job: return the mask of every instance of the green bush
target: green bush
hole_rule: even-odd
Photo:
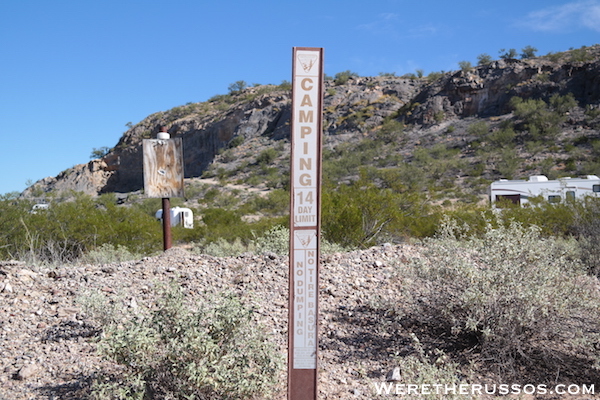
[[[482,66],[490,64],[493,62],[493,58],[488,54],[487,53],[483,53],[477,56],[478,64],[476,65],[481,66]]]
[[[554,139],[560,131],[560,124],[566,120],[565,114],[578,104],[571,93],[564,96],[556,94],[550,98],[548,103],[540,99],[523,99],[519,97],[513,97],[510,102],[510,106],[513,108],[515,117],[522,120],[524,129],[528,131],[533,140],[546,139]]]
[[[254,251],[254,247],[252,243],[245,244],[240,238],[236,238],[232,241],[228,241],[222,238],[219,238],[215,241],[207,244],[207,245],[195,248],[194,251],[197,253],[210,255],[216,257],[235,257],[245,253],[252,252]]]
[[[527,46],[526,46],[521,50],[522,52],[520,56],[521,56],[521,59],[527,59],[535,57],[538,50],[538,49],[529,45]]]
[[[233,83],[228,86],[229,94],[238,94],[248,87],[248,85],[245,81],[241,80],[240,80]]]
[[[575,208],[573,223],[573,228],[574,232],[577,236],[580,248],[582,261],[584,265],[589,273],[600,278],[600,246],[598,245],[600,241],[600,203],[599,199],[593,198],[588,198],[584,200],[584,207],[579,207]]]
[[[489,126],[485,121],[481,120],[468,125],[467,132],[469,135],[473,135],[477,137],[483,137],[488,134],[489,130]]]
[[[597,292],[595,279],[585,275],[582,267],[577,261],[577,252],[575,242],[541,237],[539,229],[534,226],[527,228],[515,222],[506,225],[500,221],[489,221],[483,236],[468,236],[469,227],[461,226],[452,221],[445,221],[438,237],[424,241],[420,257],[411,260],[409,272],[402,271],[403,279],[406,283],[402,290],[415,295],[407,309],[414,317],[458,343],[466,344],[479,353],[482,359],[505,377],[518,378],[521,370],[543,365],[549,371],[568,369],[566,358],[572,356],[576,358],[572,363],[592,362],[599,357],[594,347],[600,338],[600,299]]]
[[[80,261],[93,264],[103,264],[121,262],[143,258],[140,254],[131,253],[125,246],[119,245],[116,246],[109,243],[103,243],[102,245],[89,251],[81,257]]]
[[[351,77],[358,77],[358,74],[350,71],[351,70],[347,70],[342,72],[336,73],[334,79],[334,83],[336,86],[346,84]]]
[[[122,246],[132,253],[149,254],[159,249],[161,241],[161,228],[153,216],[135,207],[118,206],[105,197],[94,200],[90,196],[75,194],[72,200],[60,202],[56,201],[51,203],[49,208],[35,213],[30,212],[31,202],[0,200],[0,225],[3,229],[0,233],[0,256],[4,258],[13,258],[38,263],[58,263],[74,260],[106,243],[116,246]]]
[[[432,385],[442,385],[443,388],[453,388],[465,383],[464,374],[459,368],[457,363],[450,361],[449,357],[441,350],[436,348],[433,352],[425,350],[423,345],[415,334],[411,333],[412,347],[416,350],[414,354],[403,357],[398,357],[397,359],[402,376],[402,381],[408,383],[417,385],[420,387],[428,387],[431,389],[429,393],[425,392],[419,395],[418,399],[437,400],[441,398],[445,400],[467,400],[476,398],[474,395],[458,393],[458,391],[445,393],[441,390],[437,391]],[[388,385],[384,385],[380,387],[385,387]]]
[[[341,185],[337,187],[326,186],[323,191],[322,200],[322,227],[325,238],[329,241],[348,248],[364,248],[388,241],[396,242],[412,236],[423,237],[434,232],[436,217],[425,205],[420,195],[413,192],[400,193],[388,188],[381,188],[376,185],[363,173],[358,181],[348,185]]]
[[[500,49],[499,52],[500,58],[505,60],[510,59],[515,59],[517,55],[517,53],[516,49],[512,48],[511,48],[507,50],[503,48],[504,49]]]
[[[243,305],[239,298],[232,294],[222,293],[218,296],[207,296],[193,303],[185,298],[180,288],[170,287],[163,292],[152,308],[139,310],[136,315],[129,315],[125,323],[105,325],[104,334],[99,346],[105,356],[124,367],[122,376],[99,379],[94,386],[92,398],[99,400],[112,399],[234,399],[267,398],[279,381],[282,364],[281,356],[273,343],[268,343],[262,325],[255,320],[252,310]]]
[[[251,241],[244,242],[238,238],[228,241],[221,238],[204,246],[197,247],[195,251],[199,253],[212,255],[218,257],[235,257],[245,253],[263,254],[268,253],[273,253],[277,255],[284,256],[289,255],[290,232],[288,228],[281,225],[276,225],[261,234],[256,236]],[[349,249],[337,244],[328,241],[322,237],[320,244],[320,249],[322,254],[329,254],[339,252],[348,251]]]
[[[466,72],[470,71],[473,67],[470,61],[460,61],[458,64],[461,70],[461,71]]]
[[[268,148],[264,150],[257,156],[256,161],[256,163],[260,165],[267,165],[273,163],[273,162],[278,156],[279,155],[276,149],[272,148]]]

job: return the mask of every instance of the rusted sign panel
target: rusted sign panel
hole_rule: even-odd
[[[292,123],[290,233],[290,295],[288,351],[288,400],[313,400],[317,398],[318,314],[320,223],[322,137],[323,56],[323,48],[294,48],[293,55]]]
[[[159,198],[184,197],[184,191],[183,147],[181,138],[175,138],[171,139],[149,139],[143,140],[143,153],[144,185],[145,193],[148,197]]]

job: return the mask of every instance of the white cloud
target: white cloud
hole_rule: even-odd
[[[378,15],[377,20],[372,22],[359,25],[358,29],[365,31],[371,34],[385,36],[396,39],[398,39],[432,37],[439,33],[440,29],[432,23],[428,23],[420,25],[410,26],[405,22],[401,21],[398,14],[390,13],[383,13]]]
[[[427,24],[415,27],[409,30],[410,36],[414,38],[421,37],[428,37],[433,36],[438,33],[438,28],[434,25],[430,23],[428,24]]]
[[[600,4],[596,3],[582,16],[582,21],[585,26],[593,30],[600,32]]]
[[[395,36],[397,33],[395,27],[394,21],[396,21],[398,17],[397,14],[389,13],[385,13],[379,15],[377,20],[369,23],[359,25],[358,28],[373,34],[381,35],[379,34],[389,35],[391,34]]]
[[[577,29],[583,27],[600,32],[600,0],[583,0],[568,3],[558,6],[550,7],[530,12],[526,17],[519,21],[519,25],[524,26],[532,30],[538,31],[555,32]]]

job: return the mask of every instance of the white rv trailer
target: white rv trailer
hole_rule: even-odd
[[[492,205],[498,201],[506,200],[519,205],[523,205],[529,203],[529,198],[539,196],[551,203],[558,203],[564,200],[573,199],[580,199],[586,196],[593,196],[600,197],[600,177],[591,174],[581,178],[561,178],[557,180],[550,180],[544,175],[531,176],[528,180],[508,180],[502,179],[491,184],[488,190],[489,197]]]
[[[176,226],[180,225],[188,229],[193,229],[194,225],[193,218],[193,212],[188,208],[176,207],[170,208],[170,222],[171,226]],[[155,214],[155,218],[162,221],[163,210],[159,209]]]

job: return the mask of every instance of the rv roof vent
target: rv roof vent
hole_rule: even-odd
[[[594,175],[586,175],[585,178],[588,179],[600,179],[598,176]]]
[[[530,182],[544,182],[548,181],[548,178],[546,176],[542,175],[536,175],[534,176],[530,176],[529,179]]]

